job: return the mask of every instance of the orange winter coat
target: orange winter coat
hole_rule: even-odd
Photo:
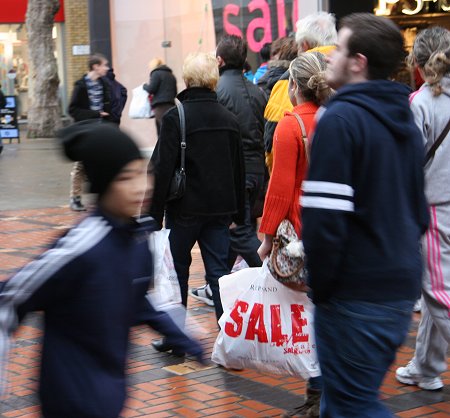
[[[302,182],[306,176],[308,165],[300,126],[294,115],[290,112],[286,112],[284,117],[279,122],[274,133],[273,150],[273,167],[265,200],[264,209],[260,228],[260,232],[271,235],[275,235],[278,226],[283,219],[288,219],[294,226],[297,233],[301,238],[301,225],[299,200]],[[294,107],[292,111],[298,114],[303,119],[309,142],[315,126],[314,117],[319,107],[310,101]]]

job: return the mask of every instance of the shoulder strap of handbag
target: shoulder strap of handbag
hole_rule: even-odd
[[[183,172],[185,169],[185,162],[186,140],[186,135],[185,114],[183,105],[177,98],[176,101],[176,105],[178,110],[180,125],[181,136],[180,140],[181,152],[180,164],[180,168]]]
[[[425,158],[424,165],[426,165],[432,157],[434,157],[436,151],[446,137],[450,130],[450,119],[439,137],[436,140],[432,146],[428,151]]]
[[[293,112],[292,114],[294,115],[298,122],[300,126],[302,133],[302,139],[305,149],[305,153],[308,165],[309,165],[309,153],[308,140],[305,126],[303,121],[299,115],[297,113]]]

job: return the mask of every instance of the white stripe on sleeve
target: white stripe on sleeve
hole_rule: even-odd
[[[305,180],[302,184],[302,190],[306,193],[322,193],[340,195],[344,196],[353,197],[354,195],[354,189],[350,186],[345,184],[321,181],[309,181]]]
[[[304,208],[309,208],[326,209],[343,211],[350,212],[354,212],[354,203],[348,200],[342,199],[328,198],[313,196],[302,196],[300,199],[300,205]]]

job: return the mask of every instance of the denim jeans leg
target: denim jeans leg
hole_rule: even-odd
[[[393,416],[379,400],[379,389],[386,373],[395,358],[396,351],[407,335],[414,301],[402,301],[378,303],[355,301],[333,300],[327,303],[317,304],[315,314],[315,329],[318,354],[323,380],[323,386],[320,417],[346,418],[350,417],[361,418],[384,418]]]
[[[230,273],[228,262],[228,257],[230,242],[229,226],[231,221],[228,217],[219,216],[221,217],[210,217],[208,221],[203,225],[198,241],[204,263],[206,275],[206,280],[210,286],[214,303],[217,319],[218,321],[223,312],[220,296],[218,279],[223,276]]]
[[[251,218],[252,208],[260,192],[260,190],[264,185],[264,174],[247,174],[246,179],[245,206],[245,220],[242,225],[238,225],[234,228],[230,230],[230,237],[231,241],[230,250],[229,263],[230,269],[233,265],[237,255],[241,255],[250,267],[259,267],[263,264],[257,253],[257,251],[261,243],[257,236],[255,220]]]
[[[187,307],[188,285],[189,273],[191,262],[192,262],[191,251],[197,240],[201,224],[193,217],[186,217],[166,214],[166,227],[171,230],[169,236],[170,246],[175,268],[180,286],[182,301],[183,305]]]

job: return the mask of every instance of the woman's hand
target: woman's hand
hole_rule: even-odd
[[[262,261],[268,256],[269,256],[272,249],[273,243],[273,236],[271,235],[266,234],[262,243],[259,248],[257,252],[259,256]]]

